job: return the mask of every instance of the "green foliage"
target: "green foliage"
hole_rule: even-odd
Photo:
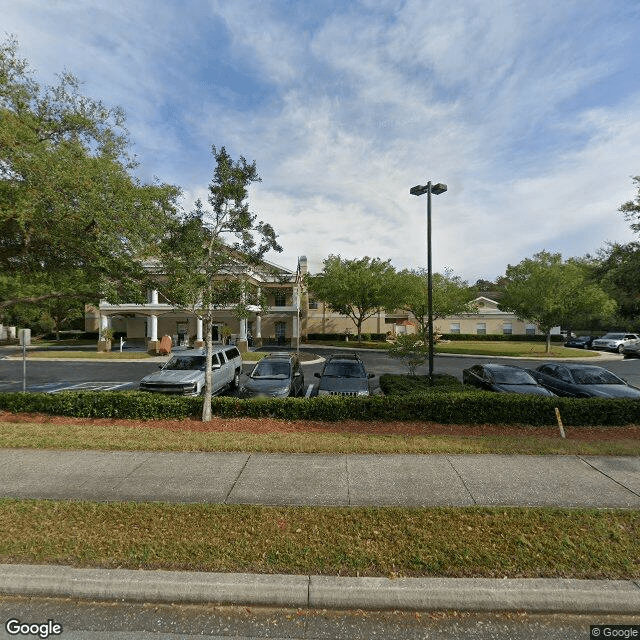
[[[409,375],[414,376],[417,367],[425,363],[429,357],[429,346],[424,341],[422,335],[406,334],[401,334],[396,337],[395,343],[390,346],[389,351],[390,357],[400,360],[409,370]]]
[[[434,374],[432,381],[428,375],[420,376],[412,375],[408,376],[393,374],[383,374],[380,378],[380,386],[383,392],[387,395],[397,396],[412,393],[427,393],[435,391],[442,391],[443,389],[462,391],[462,384],[458,378],[449,374]]]
[[[640,403],[634,399],[558,398],[512,394],[500,394],[478,391],[454,391],[448,386],[450,381],[445,380],[444,386],[405,395],[374,396],[357,398],[336,396],[309,398],[270,398],[246,400],[232,397],[213,397],[211,404],[213,414],[224,418],[245,417],[327,421],[358,420],[388,422],[403,421],[420,421],[447,424],[490,424],[548,426],[556,424],[555,407],[559,407],[564,426],[620,426],[640,423]],[[203,399],[152,394],[141,392],[68,392],[52,394],[0,393],[0,409],[16,413],[36,413],[91,418],[148,419],[185,419],[197,417],[202,412]]]
[[[344,259],[337,255],[330,255],[325,261],[322,272],[314,276],[307,276],[307,285],[309,290],[317,300],[324,301],[331,310],[352,319],[356,327],[358,340],[362,340],[362,325],[365,320],[375,315],[383,309],[394,310],[400,305],[401,300],[396,273],[389,260],[385,261],[367,256],[361,259],[350,260]]]
[[[547,342],[547,336],[540,334],[532,335],[510,334],[441,334],[440,340],[457,341],[490,342]],[[551,334],[551,342],[565,342],[565,337],[560,334]]]
[[[260,181],[255,162],[250,163],[242,156],[235,162],[223,147],[211,146],[216,165],[209,189],[208,202],[211,210],[206,210],[199,199],[195,204],[195,210],[169,227],[161,245],[160,260],[162,266],[159,285],[169,294],[164,297],[175,306],[184,308],[203,320],[207,354],[205,382],[205,402],[203,408],[203,420],[210,420],[212,329],[213,321],[221,308],[233,307],[238,317],[247,317],[249,304],[262,304],[257,295],[257,289],[243,277],[249,269],[267,271],[268,267],[261,260],[268,250],[281,251],[274,229],[268,224],[257,220],[257,216],[250,211],[247,200],[249,185]]]
[[[43,88],[32,79],[27,63],[17,56],[17,43],[10,39],[0,44],[0,258],[0,309],[23,303],[35,303],[73,298],[92,301],[102,298],[116,301],[122,297],[135,301],[144,289],[145,273],[141,262],[156,245],[174,209],[179,190],[171,185],[142,184],[131,174],[136,165],[128,154],[129,141],[122,112],[79,94],[79,81],[70,74],[63,74],[56,86]]]
[[[507,283],[498,309],[514,312],[521,319],[536,323],[542,331],[548,334],[551,328],[558,325],[565,327],[581,326],[593,319],[612,316],[615,311],[615,302],[599,286],[588,281],[586,269],[577,261],[563,261],[559,253],[553,254],[542,251],[514,266],[508,265],[506,272]]]
[[[434,319],[442,318],[453,315],[476,313],[477,309],[473,303],[475,292],[467,283],[450,271],[446,271],[444,274],[436,273],[432,274],[432,306]],[[398,286],[404,299],[400,306],[411,313],[420,325],[420,332],[423,336],[427,336],[428,312],[428,272],[422,269],[420,270],[404,270],[398,274]]]

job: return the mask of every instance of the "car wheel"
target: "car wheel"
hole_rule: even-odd
[[[624,345],[619,345],[617,349],[617,352],[621,354],[622,354],[624,347]]]
[[[232,382],[231,385],[234,390],[239,388],[240,384],[240,375],[239,371],[234,372],[234,377]]]

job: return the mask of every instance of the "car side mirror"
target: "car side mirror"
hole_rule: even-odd
[[[321,377],[320,373],[316,372],[315,374],[314,372],[314,377],[320,378]]]

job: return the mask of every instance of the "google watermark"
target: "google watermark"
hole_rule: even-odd
[[[62,624],[58,623],[51,619],[44,623],[37,623],[23,622],[17,619],[13,618],[5,622],[5,631],[11,636],[35,636],[43,639],[62,634],[63,629]]]
[[[610,638],[621,639],[636,639],[640,640],[640,625],[592,625],[590,628],[590,638],[597,639],[606,639]]]

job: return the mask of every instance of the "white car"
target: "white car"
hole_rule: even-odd
[[[206,353],[204,349],[182,351],[177,353],[157,372],[150,374],[142,379],[139,386],[141,390],[159,393],[182,395],[199,395],[204,392],[205,376]],[[229,387],[238,389],[242,367],[242,360],[239,350],[234,346],[215,347],[212,353],[212,394],[218,393]]]
[[[624,346],[634,340],[640,339],[639,335],[632,333],[607,333],[606,335],[593,341],[591,345],[591,349],[598,350],[612,351],[622,353]]]

